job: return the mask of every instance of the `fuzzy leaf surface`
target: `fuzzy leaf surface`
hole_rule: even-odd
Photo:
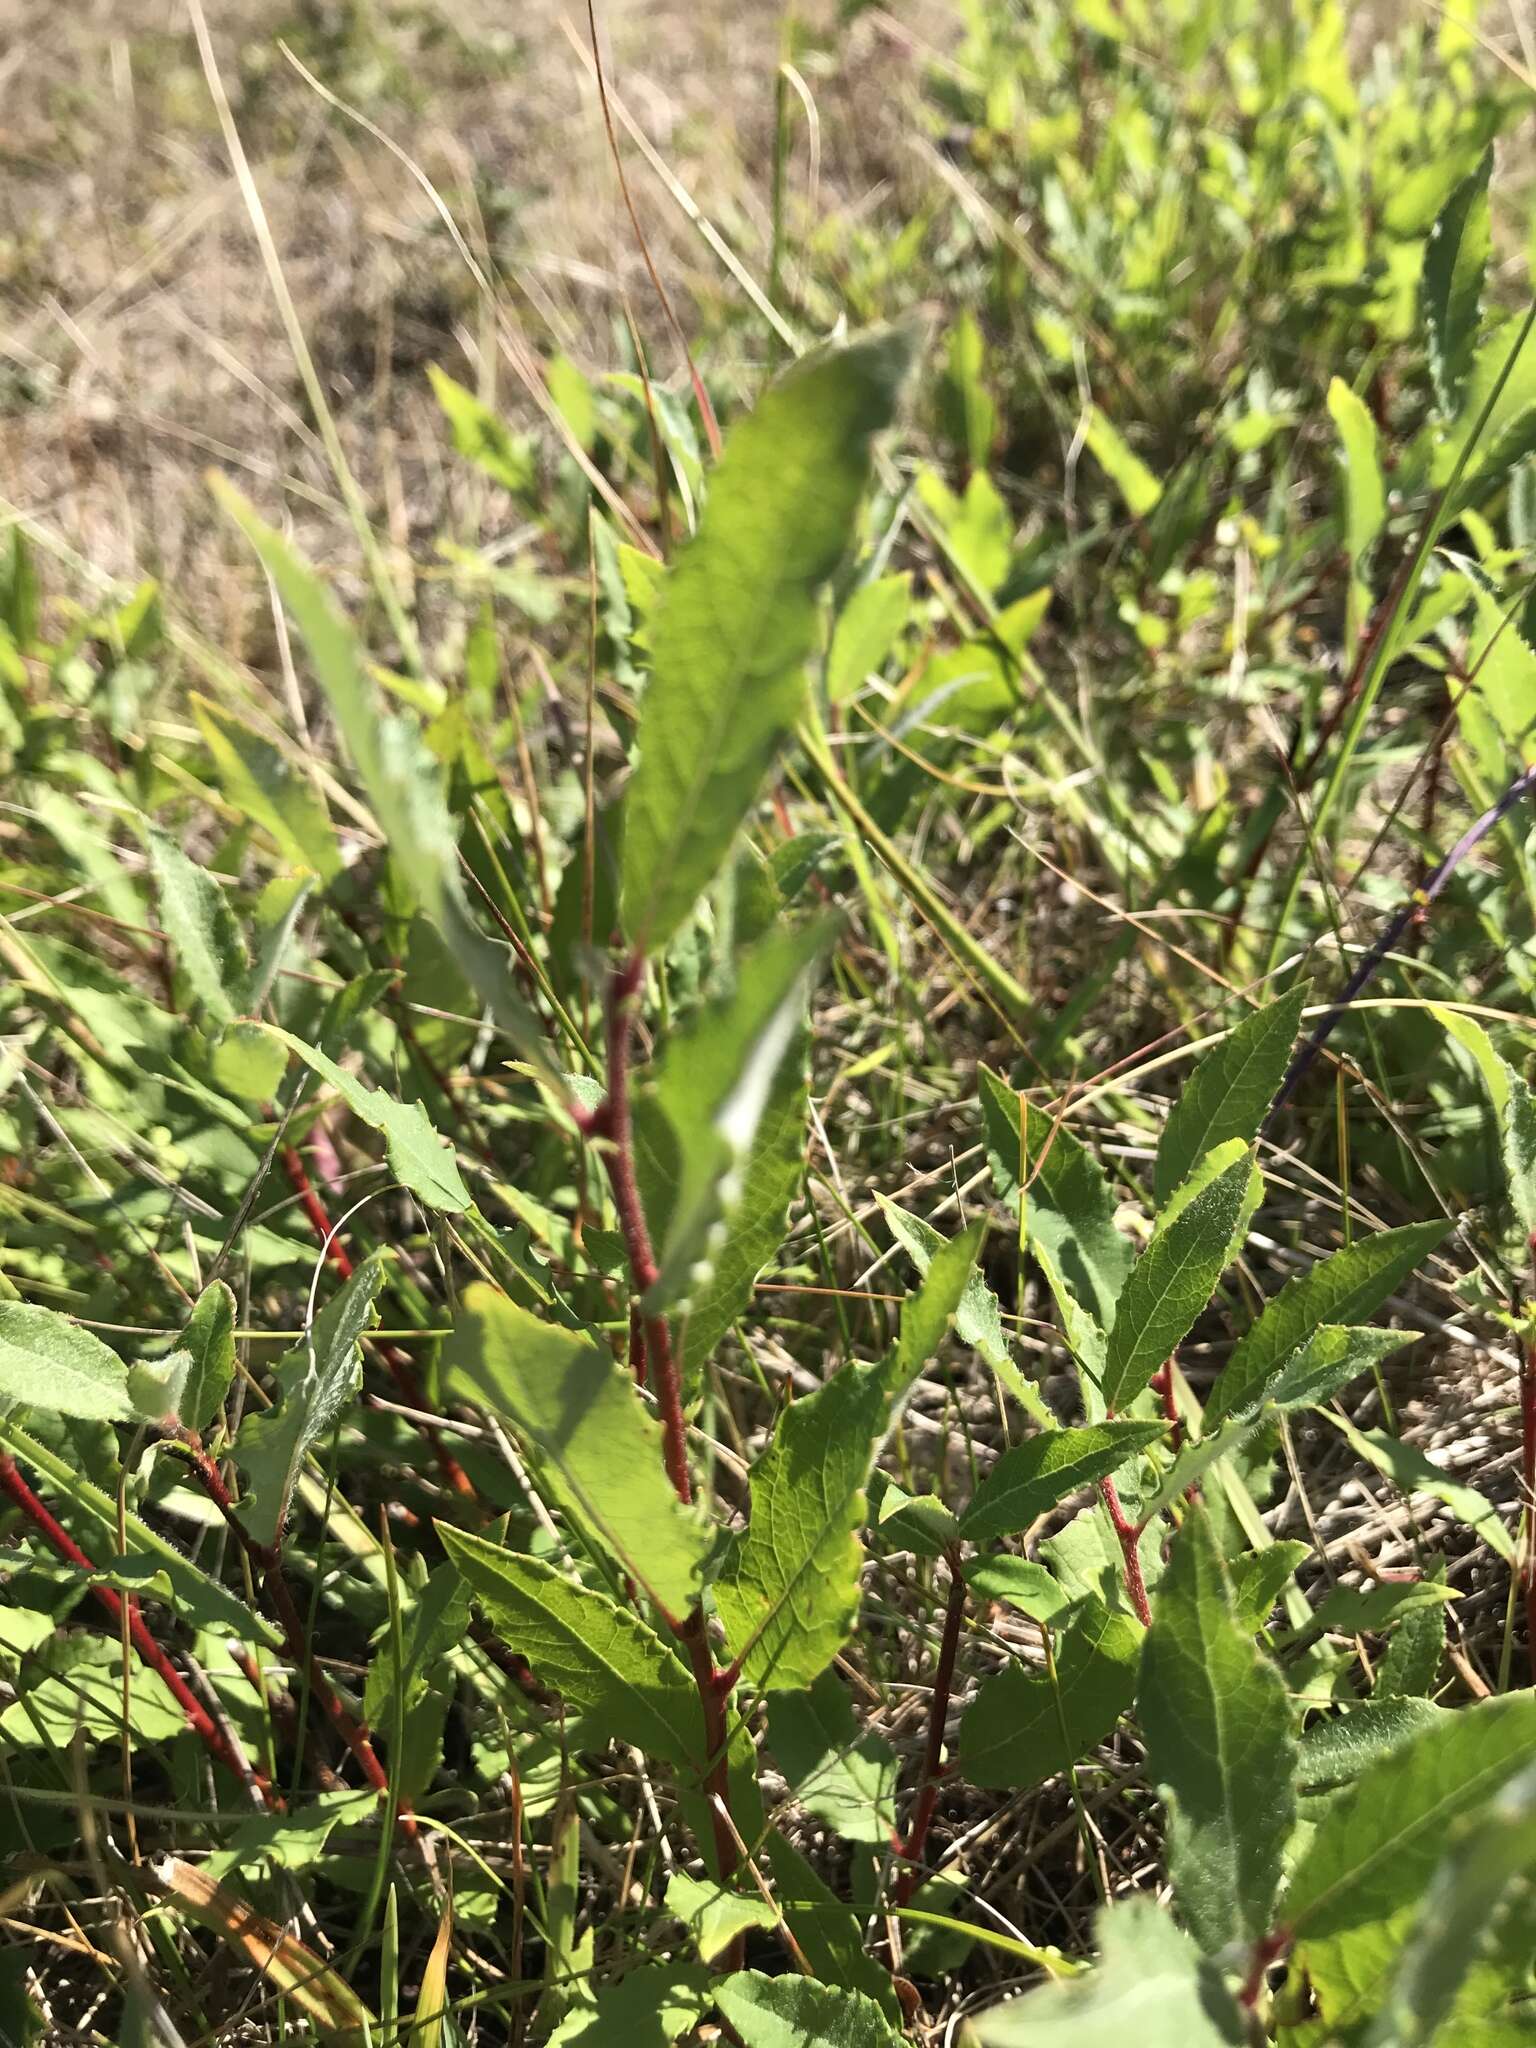
[[[1418,1264],[1444,1238],[1448,1225],[1438,1221],[1411,1225],[1361,1239],[1289,1280],[1269,1302],[1233,1351],[1206,1404],[1205,1428],[1258,1400],[1270,1379],[1320,1326],[1355,1324],[1374,1314]]]
[[[306,1342],[285,1355],[273,1369],[280,1392],[276,1407],[246,1417],[236,1441],[235,1453],[247,1476],[247,1489],[238,1509],[242,1522],[259,1544],[274,1545],[284,1525],[292,1493],[309,1451],[327,1436],[351,1403],[361,1383],[360,1339],[375,1318],[375,1299],[384,1278],[385,1254],[375,1251],[352,1275],[316,1317]]]
[[[1109,1410],[1124,1407],[1140,1393],[1185,1337],[1208,1302],[1230,1258],[1234,1231],[1250,1192],[1253,1166],[1246,1152],[1199,1191],[1164,1228],[1159,1229],[1137,1261],[1125,1285],[1107,1345],[1102,1394]]]
[[[976,1544],[1025,1530],[1039,1516],[1071,1494],[1118,1470],[1129,1458],[1164,1435],[1164,1424],[1151,1421],[1116,1421],[1039,1433],[1004,1452],[981,1484],[961,1521],[961,1534]]]
[[[1166,1123],[1158,1146],[1154,1175],[1155,1195],[1161,1205],[1211,1149],[1233,1137],[1252,1143],[1283,1077],[1308,991],[1303,984],[1245,1017],[1227,1038],[1202,1059],[1188,1079]]]
[[[1147,1746],[1149,1772],[1170,1809],[1170,1867],[1182,1917],[1202,1949],[1213,1956],[1231,1942],[1254,1942],[1269,1931],[1281,1876],[1283,1851],[1295,1820],[1295,1750],[1290,1703],[1282,1676],[1242,1627],[1206,1512],[1191,1508],[1172,1549],[1143,1649],[1136,1709]]]
[[[636,1615],[595,1591],[572,1582],[539,1559],[504,1549],[487,1540],[439,1523],[443,1544],[497,1633],[571,1707],[592,1719],[610,1737],[639,1747],[647,1754],[681,1766],[699,1766],[706,1753],[698,1697],[688,1672],[670,1650]]]
[[[181,1344],[190,1356],[190,1366],[180,1395],[179,1418],[197,1431],[204,1431],[217,1413],[233,1379],[235,1363],[234,1338],[236,1307],[233,1293],[223,1281],[213,1281],[200,1294],[181,1337]]]
[[[9,1407],[19,1404],[50,1414],[105,1421],[126,1420],[135,1413],[126,1364],[102,1340],[52,1309],[18,1301],[0,1300],[0,1404]]]
[[[776,747],[798,718],[805,695],[804,665],[815,633],[817,593],[848,549],[869,472],[871,438],[891,422],[914,343],[906,330],[884,330],[804,358],[766,390],[754,411],[733,428],[715,473],[698,533],[669,570],[650,630],[653,665],[637,731],[638,763],[628,789],[621,873],[621,917],[629,941],[655,952],[677,931],[722,863]]]
[[[819,2048],[899,2048],[902,2037],[895,2033],[874,2001],[860,1993],[798,1975],[768,1977],[756,1972],[739,1972],[719,1985],[715,2002],[746,2048],[805,2048],[812,2042]]]
[[[155,880],[161,920],[177,962],[192,992],[210,1018],[221,1024],[248,1006],[249,961],[243,937],[222,889],[210,874],[188,857],[173,837],[153,827],[148,832],[150,864]]]

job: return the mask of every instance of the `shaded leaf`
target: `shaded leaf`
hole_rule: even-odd
[[[1297,1349],[1265,1388],[1265,1404],[1283,1411],[1322,1405],[1362,1373],[1415,1339],[1414,1332],[1322,1325]]]
[[[773,1754],[796,1800],[838,1838],[879,1848],[888,1842],[896,1822],[895,1799],[898,1765],[890,1744],[873,1730],[860,1733],[847,1687],[835,1672],[827,1670],[806,1689],[769,1694],[769,1737]]]
[[[610,1737],[639,1747],[649,1756],[696,1769],[706,1757],[702,1717],[691,1676],[670,1650],[634,1613],[597,1592],[570,1581],[543,1562],[439,1523],[441,1541],[495,1630],[515,1653],[525,1657],[537,1676]]]
[[[1471,1017],[1431,1005],[1432,1014],[1474,1060],[1490,1098],[1498,1128],[1508,1195],[1523,1232],[1536,1232],[1536,1103],[1526,1082],[1496,1052],[1484,1028]]]
[[[222,1281],[214,1281],[200,1294],[180,1340],[191,1360],[178,1407],[179,1418],[194,1430],[204,1431],[218,1412],[235,1373],[234,1333],[236,1306],[232,1291]]]
[[[984,1681],[960,1722],[959,1768],[977,1786],[1027,1789],[1070,1767],[1108,1736],[1132,1700],[1143,1631],[1138,1623],[1090,1598],[1079,1603],[1054,1638],[1055,1676],[1013,1665]]]
[[[325,881],[332,880],[343,864],[327,811],[313,784],[275,745],[227,710],[194,692],[189,696],[194,717],[214,763],[221,789],[236,809],[269,832],[287,858],[299,866],[313,869]]]
[[[1515,1557],[1515,1542],[1492,1503],[1478,1489],[1456,1479],[1417,1448],[1381,1431],[1362,1432],[1340,1414],[1323,1410],[1330,1422],[1344,1435],[1358,1454],[1387,1476],[1407,1494],[1426,1493],[1442,1501],[1454,1515],[1500,1556],[1512,1563]]]
[[[637,734],[639,760],[627,793],[621,888],[622,920],[631,943],[656,952],[679,927],[723,861],[776,747],[798,718],[804,698],[804,661],[814,637],[816,593],[848,548],[869,469],[871,437],[890,422],[914,346],[906,330],[881,330],[846,346],[818,351],[788,370],[733,429],[714,475],[699,532],[668,573],[651,627],[652,667]]]
[[[763,1843],[783,1919],[817,1979],[862,1995],[898,2024],[902,2015],[889,1972],[864,1949],[861,1922],[851,1907],[838,1897],[809,1861],[784,1835],[773,1829]]]
[[[774,1928],[779,1922],[775,1909],[758,1892],[745,1893],[726,1885],[694,1879],[682,1872],[675,1872],[668,1881],[665,1897],[666,1909],[684,1922],[704,1963],[712,1962],[750,1929]]]
[[[1492,241],[1488,189],[1494,162],[1491,145],[1474,171],[1455,187],[1435,223],[1425,249],[1421,288],[1431,375],[1442,413],[1448,418],[1456,416],[1473,360],[1479,331],[1482,291]]]

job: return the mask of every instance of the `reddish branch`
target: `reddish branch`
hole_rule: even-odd
[[[1140,1531],[1125,1514],[1112,1478],[1107,1476],[1099,1481],[1099,1491],[1121,1547],[1124,1580],[1133,1608],[1144,1626],[1150,1626],[1152,1618],[1139,1552]]]
[[[162,1679],[182,1710],[187,1723],[212,1755],[244,1784],[254,1784],[267,1804],[280,1805],[267,1778],[253,1769],[235,1749],[224,1730],[212,1716],[144,1622],[135,1597],[127,1597],[126,1614],[129,1637],[141,1661]],[[10,1455],[0,1455],[0,1491],[4,1492],[60,1558],[84,1571],[95,1572],[96,1566],[33,1491]],[[99,1584],[90,1588],[97,1601],[121,1629],[125,1611],[124,1600],[111,1588]]]
[[[934,1677],[927,1742],[916,1804],[906,1835],[895,1840],[895,1853],[906,1865],[896,1880],[895,1897],[898,1906],[906,1906],[917,1887],[926,1841],[944,1775],[943,1746],[967,1591],[959,1548],[953,1544],[945,1551],[951,1579],[940,1650]]]
[[[658,1278],[658,1269],[636,1177],[629,1084],[634,1006],[644,977],[644,955],[637,953],[613,974],[609,987],[606,1023],[607,1091],[603,1101],[580,1121],[584,1134],[602,1141],[602,1154],[625,1247],[632,1289],[630,1360],[637,1382],[653,1389],[663,1429],[663,1456],[667,1473],[679,1500],[687,1506],[693,1499],[686,1449],[686,1422],[670,1327],[664,1313],[647,1313],[643,1302]],[[689,1659],[701,1706],[709,1762],[705,1782],[720,1876],[729,1877],[738,1865],[737,1837],[731,1821],[727,1755],[729,1695],[739,1674],[737,1667],[716,1668],[701,1607],[682,1620],[664,1617]]]
[[[388,1779],[365,1729],[346,1708],[311,1649],[307,1632],[282,1568],[278,1545],[259,1543],[242,1524],[225,1480],[194,1431],[175,1426],[171,1431],[186,1454],[196,1476],[246,1554],[276,1616],[290,1660],[306,1674],[311,1697],[318,1709],[355,1759],[367,1783],[382,1797],[389,1793]],[[414,1837],[416,1824],[408,1805],[403,1801],[397,1806],[402,1827]]]

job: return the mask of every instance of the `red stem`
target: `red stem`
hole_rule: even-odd
[[[897,1906],[905,1906],[918,1886],[921,1862],[943,1775],[943,1746],[959,1641],[968,1593],[958,1549],[953,1545],[945,1552],[950,1572],[950,1587],[930,1706],[928,1736],[917,1801],[906,1836],[895,1843],[896,1854],[906,1863],[896,1882],[895,1895]]]
[[[218,1508],[263,1584],[282,1631],[289,1660],[306,1671],[311,1697],[358,1764],[369,1785],[383,1798],[389,1791],[388,1778],[373,1749],[367,1733],[346,1708],[311,1650],[304,1624],[283,1572],[278,1546],[256,1542],[238,1518],[235,1502],[216,1464],[192,1431],[178,1430],[176,1435],[206,1493]],[[417,1825],[408,1803],[402,1800],[396,1807],[403,1830],[414,1838]]]
[[[1122,1549],[1124,1581],[1133,1608],[1144,1626],[1150,1626],[1152,1618],[1139,1552],[1139,1531],[1125,1515],[1112,1478],[1107,1476],[1099,1481],[1099,1491]]]
[[[253,1782],[269,1805],[279,1805],[268,1780],[236,1753],[222,1728],[218,1725],[144,1622],[136,1600],[130,1597],[126,1608],[129,1636],[142,1662],[159,1675],[180,1705],[189,1727],[198,1735],[210,1753],[244,1784]],[[59,1558],[85,1571],[95,1572],[94,1564],[33,1491],[10,1455],[0,1455],[0,1488],[35,1527]],[[96,1599],[120,1629],[125,1606],[117,1591],[100,1585],[90,1588]]]

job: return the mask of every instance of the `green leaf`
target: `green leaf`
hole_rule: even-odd
[[[634,1613],[597,1592],[566,1579],[544,1562],[439,1523],[438,1530],[445,1548],[496,1631],[571,1708],[590,1718],[606,1737],[639,1747],[649,1756],[697,1770],[706,1759],[706,1745],[698,1697],[689,1673],[663,1642]]]
[[[981,1242],[982,1226],[974,1226],[936,1257],[915,1301],[904,1311],[902,1336],[890,1361],[881,1365],[848,1364],[816,1392],[782,1410],[771,1445],[753,1469],[750,1524],[734,1542],[713,1592],[730,1648],[753,1682],[783,1690],[810,1685],[841,1648],[856,1619],[862,1551],[857,1532],[865,1518],[865,1490],[880,1444],[941,1331],[959,1303]]]
[[[1206,1428],[1262,1399],[1264,1388],[1291,1356],[1320,1326],[1354,1324],[1374,1314],[1428,1253],[1443,1239],[1449,1226],[1442,1221],[1411,1225],[1362,1239],[1292,1278],[1269,1302],[1237,1346],[1211,1392],[1205,1411]]]
[[[767,390],[753,413],[735,425],[714,476],[699,532],[670,569],[651,628],[652,668],[637,732],[639,761],[627,792],[621,887],[622,922],[632,944],[656,953],[680,926],[723,861],[777,745],[799,716],[804,696],[804,663],[816,630],[815,596],[848,549],[869,471],[871,437],[890,423],[914,346],[908,331],[891,329],[805,357]]]
[[[338,1424],[361,1384],[361,1336],[375,1319],[375,1299],[384,1278],[385,1252],[372,1253],[317,1315],[305,1343],[286,1354],[273,1369],[280,1394],[275,1408],[247,1416],[236,1440],[235,1453],[247,1476],[247,1489],[237,1512],[256,1543],[272,1547],[280,1540],[292,1493],[307,1455]]]
[[[681,1620],[695,1607],[712,1533],[698,1513],[682,1506],[665,1474],[661,1428],[642,1400],[629,1374],[586,1335],[543,1321],[488,1285],[477,1283],[466,1289],[443,1360],[445,1386],[458,1397],[501,1413],[547,1462],[552,1489],[580,1526],[590,1531],[666,1615]]]
[[[1127,1460],[1165,1434],[1165,1424],[1153,1421],[1121,1421],[1043,1432],[1005,1451],[978,1489],[961,1522],[961,1534],[975,1544],[1028,1529],[1036,1518],[1075,1492],[1118,1470]]]
[[[319,1793],[298,1812],[259,1812],[240,1824],[222,1847],[203,1860],[199,1867],[215,1883],[233,1874],[269,1876],[277,1871],[307,1872],[321,1863],[328,1839],[338,1825],[366,1826],[377,1810],[377,1795],[371,1788],[353,1789],[340,1788]]]
[[[1249,1552],[1230,1561],[1228,1569],[1235,1609],[1241,1627],[1250,1635],[1258,1631],[1267,1621],[1283,1589],[1304,1559],[1311,1554],[1309,1545],[1295,1540],[1283,1540],[1256,1552]]]
[[[1116,1227],[1116,1198],[1100,1166],[1070,1130],[1027,1102],[998,1075],[984,1066],[979,1071],[988,1158],[1000,1199],[1013,1203],[1026,1188],[1022,1227],[1033,1250],[1046,1252],[1075,1297],[1105,1332],[1113,1326],[1118,1300],[1135,1257],[1130,1240]]]
[[[1314,1721],[1302,1734],[1298,1747],[1297,1783],[1309,1792],[1332,1790],[1354,1782],[1370,1766],[1445,1717],[1446,1711],[1421,1698],[1402,1700],[1370,1700],[1353,1705],[1347,1711]]]
[[[750,1524],[733,1544],[714,1592],[729,1647],[753,1682],[783,1690],[809,1684],[826,1668],[852,1631],[857,1612],[862,1550],[857,1534],[865,1515],[864,1489],[891,1416],[892,1399],[886,1373],[881,1366],[848,1364],[812,1395],[796,1400],[781,1412],[772,1443],[752,1472]]]
[[[106,1421],[126,1420],[137,1412],[129,1392],[128,1369],[122,1359],[98,1338],[51,1309],[18,1301],[0,1300],[0,1412],[19,1403],[47,1414]]]
[[[704,1367],[729,1329],[750,1309],[757,1280],[782,1246],[791,1208],[805,1175],[808,1106],[807,1062],[809,1035],[802,1021],[778,1065],[741,1172],[739,1197],[727,1214],[724,1234],[711,1254],[707,1275],[697,1280],[681,1330],[680,1349],[686,1396],[693,1394]]]
[[[975,1270],[973,1252],[968,1277],[952,1316],[959,1339],[974,1348],[1017,1401],[1038,1420],[1049,1425],[1052,1419],[1039,1392],[1016,1365],[1003,1327],[1001,1306],[980,1272]],[[932,1226],[902,1210],[877,1192],[877,1198],[892,1232],[921,1275],[928,1276],[944,1253],[966,1242],[971,1232],[947,1241]],[[913,1353],[913,1374],[935,1353],[949,1319],[934,1323],[939,1297],[925,1290],[902,1311],[902,1349]]]
[[[1230,1257],[1232,1237],[1249,1192],[1253,1166],[1246,1152],[1191,1200],[1166,1227],[1159,1230],[1136,1262],[1125,1285],[1107,1345],[1102,1394],[1110,1411],[1127,1406],[1175,1351],[1205,1307]]]
[[[983,1602],[999,1601],[1012,1605],[1035,1620],[1054,1623],[1070,1614],[1076,1602],[1045,1565],[1007,1553],[979,1556],[965,1565],[964,1575],[975,1596]]]
[[[1457,707],[1463,737],[1480,771],[1501,784],[1508,778],[1510,756],[1528,766],[1536,757],[1536,653],[1522,631],[1520,603],[1506,604],[1489,586],[1486,573],[1475,562],[1450,554],[1474,600],[1476,620],[1468,636],[1465,664],[1471,687],[1459,696]],[[1436,1011],[1449,1030],[1468,1024],[1475,1033],[1481,1028],[1454,1012]],[[1472,1036],[1458,1033],[1468,1050],[1478,1057]]]
[[[901,2037],[888,2025],[877,2005],[865,1995],[800,1976],[768,1977],[755,1972],[741,1972],[724,1980],[716,1990],[716,2004],[745,2048],[835,2048],[901,2048]]]
[[[1166,1124],[1158,1148],[1153,1183],[1158,1204],[1164,1203],[1210,1150],[1230,1139],[1252,1143],[1283,1077],[1308,993],[1305,983],[1246,1016],[1225,1041],[1209,1053],[1192,1072]]]
[[[216,881],[185,854],[169,835],[152,826],[148,832],[150,864],[155,878],[161,921],[177,962],[195,997],[211,1019],[224,1024],[249,1005],[249,958],[239,927]]]
[[[906,571],[862,584],[852,592],[838,617],[827,661],[827,690],[830,701],[837,704],[858,693],[868,676],[881,668],[912,614],[911,573]]]
[[[182,1335],[181,1345],[190,1355],[190,1367],[182,1390],[178,1411],[180,1420],[201,1433],[216,1416],[233,1378],[235,1362],[234,1337],[236,1306],[232,1291],[222,1282],[214,1281],[201,1292]]]
[[[214,494],[253,546],[297,625],[398,870],[415,893],[423,913],[438,929],[464,974],[536,1072],[551,1082],[543,1031],[512,985],[508,952],[485,937],[472,919],[459,876],[457,845],[438,766],[414,725],[394,713],[382,714],[353,632],[312,570],[225,480],[214,478]]]
[[[1453,1714],[1443,1714],[1370,1767],[1326,1809],[1291,1881],[1284,1911],[1296,1937],[1295,1963],[1309,1977],[1319,2017],[1337,2031],[1376,2011],[1388,1993],[1391,1972],[1446,1844],[1447,1829],[1488,1802],[1529,1762],[1536,1742],[1536,1697],[1527,1692],[1479,1702]]]
[[[984,1681],[960,1722],[959,1769],[976,1786],[1027,1789],[1070,1767],[1109,1735],[1132,1700],[1143,1632],[1138,1622],[1088,1597],[1075,1608],[1054,1639],[1055,1672],[1034,1672],[1014,1664]]]
[[[460,1175],[453,1149],[434,1127],[421,1102],[400,1103],[338,1066],[327,1054],[274,1025],[263,1027],[340,1093],[352,1113],[383,1135],[390,1168],[400,1183],[428,1208],[458,1213],[472,1207],[472,1199]]]
[[[398,1695],[406,1714],[421,1700],[449,1652],[461,1642],[469,1616],[469,1594],[457,1569],[448,1564],[435,1570],[420,1591],[411,1598],[401,1628],[400,1655],[396,1657],[393,1626],[387,1619],[367,1674],[364,1696],[364,1716],[370,1726],[387,1731],[392,1703]]]
[[[1536,1103],[1526,1082],[1496,1053],[1485,1029],[1471,1017],[1431,1005],[1431,1013],[1474,1060],[1491,1100],[1498,1129],[1509,1198],[1522,1229],[1528,1234],[1536,1231]]]
[[[609,2043],[622,2042],[625,2048],[667,2048],[694,2029],[709,2006],[713,1977],[703,1967],[672,1961],[641,1964],[615,1983],[598,1988],[592,2001],[569,2014],[548,2038],[547,2048],[567,2048],[579,2041],[589,2041],[592,2048],[609,2048]]]
[[[1453,2041],[1452,2024],[1461,1991],[1490,1950],[1501,1911],[1528,1907],[1529,1893],[1519,1882],[1536,1871],[1536,1769],[1526,1768],[1477,1813],[1459,1822],[1422,1903],[1416,1927],[1405,1944],[1376,2038],[1386,2048],[1430,2048],[1435,2040]],[[1524,1952],[1506,1980],[1508,1998],[1522,2005],[1529,2003],[1528,1937],[1519,1943]]]
[[[1446,1645],[1446,1609],[1442,1606],[1426,1606],[1407,1611],[1393,1631],[1385,1652],[1378,1664],[1371,1696],[1376,1703],[1425,1698],[1434,1691]]]
[[[1097,1929],[1102,1955],[1095,1970],[1068,1983],[1043,1986],[1008,2004],[992,2007],[970,2022],[981,2048],[1124,2048],[1129,2039],[1139,2048],[1240,2048],[1249,2038],[1238,2007],[1216,1971],[1152,1898],[1133,1898],[1100,1912]]]
[[[1148,1770],[1169,1808],[1169,1865],[1182,1917],[1202,1949],[1213,1955],[1232,1943],[1253,1943],[1269,1932],[1281,1877],[1283,1852],[1295,1819],[1295,1754],[1289,1698],[1280,1671],[1256,1646],[1240,1622],[1206,1512],[1192,1507],[1172,1547],[1143,1649],[1136,1709],[1147,1749]]]
[[[941,1556],[960,1538],[960,1520],[933,1492],[913,1496],[883,1474],[877,1473],[871,1490],[872,1528],[878,1530],[882,1547],[889,1551],[908,1549],[933,1560]]]
[[[211,756],[224,794],[238,811],[265,829],[295,866],[313,869],[326,882],[341,870],[342,859],[328,815],[312,781],[261,734],[228,711],[194,692],[189,696],[193,715]]]
[[[895,1795],[899,1765],[890,1744],[873,1729],[860,1733],[846,1685],[829,1669],[804,1690],[769,1694],[769,1737],[773,1754],[797,1802],[839,1839],[883,1849],[896,1823]]]
[[[526,493],[537,482],[537,469],[532,445],[525,436],[514,437],[501,420],[470,391],[432,362],[426,366],[435,396],[449,422],[456,450],[512,495]]]
[[[864,1948],[860,1921],[851,1907],[838,1897],[809,1861],[785,1836],[771,1829],[763,1844],[774,1881],[775,1896],[786,1924],[817,1980],[864,1996],[898,2025],[902,2016],[889,1973]]]
[[[1380,1431],[1361,1432],[1345,1417],[1327,1409],[1326,1418],[1344,1435],[1358,1454],[1395,1482],[1405,1494],[1425,1493],[1441,1500],[1453,1514],[1500,1556],[1512,1564],[1515,1558],[1516,1544],[1492,1503],[1478,1489],[1455,1479],[1415,1447]]]
[[[724,1885],[698,1880],[676,1871],[668,1881],[665,1897],[666,1909],[684,1923],[693,1939],[703,1962],[711,1963],[750,1929],[771,1929],[777,1925],[779,1917],[773,1906],[754,1891],[749,1895]]]
[[[1163,487],[1155,475],[1130,447],[1118,430],[1097,405],[1089,406],[1086,430],[1086,445],[1120,493],[1131,515],[1139,520],[1151,512],[1161,500]]]
[[[1385,523],[1387,504],[1379,450],[1376,421],[1365,404],[1343,379],[1334,375],[1327,391],[1327,405],[1340,439],[1344,490],[1344,540],[1353,573],[1360,578],[1362,565]]]
[[[1455,418],[1472,364],[1479,332],[1482,293],[1491,244],[1489,184],[1494,162],[1491,145],[1475,170],[1454,189],[1436,221],[1425,249],[1422,279],[1422,304],[1428,335],[1429,366],[1440,408],[1446,418]]]
[[[1393,1352],[1416,1340],[1414,1332],[1322,1325],[1291,1356],[1265,1388],[1265,1404],[1284,1411],[1323,1405],[1358,1375],[1381,1362]]]
[[[712,1236],[733,1203],[742,1162],[749,1154],[783,1059],[802,1038],[806,993],[814,964],[827,942],[828,926],[821,921],[775,929],[739,962],[732,993],[702,1008],[685,1029],[672,1037],[634,1108],[643,1204],[658,1258],[659,1275],[646,1297],[648,1310],[660,1310],[684,1296],[709,1255]]]
[[[216,1087],[243,1102],[267,1103],[275,1094],[286,1070],[287,1056],[282,1046],[276,1043],[261,1024],[249,1019],[236,1019],[227,1024],[209,1049],[209,1074]]]

